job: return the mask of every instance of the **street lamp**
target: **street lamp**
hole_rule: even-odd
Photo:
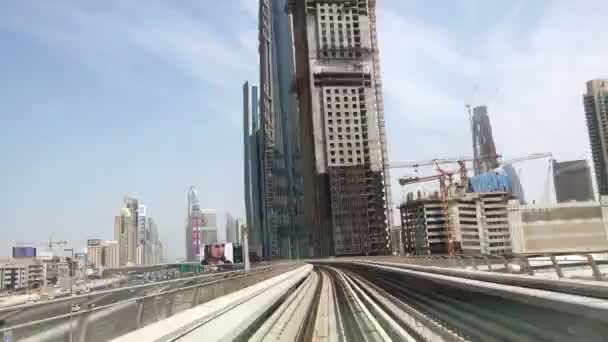
[[[70,296],[74,295],[73,294],[73,273],[74,253],[74,249],[72,248],[67,248],[63,250],[67,252],[71,252],[71,257],[70,262],[68,265],[68,273],[70,280]]]
[[[74,253],[74,249],[72,248],[66,248],[65,247],[64,252],[71,252],[71,258],[69,263],[68,264],[68,275],[70,279],[70,297],[72,297],[73,293],[73,272]],[[73,326],[72,328],[73,322],[73,314],[71,314],[70,317],[70,335],[69,342],[73,341],[73,331],[72,333]],[[71,311],[69,312],[73,313],[73,309],[71,306]]]

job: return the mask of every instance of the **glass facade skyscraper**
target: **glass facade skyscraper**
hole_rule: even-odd
[[[259,33],[260,85],[249,90],[247,82],[243,87],[245,140],[245,199],[247,210],[247,219],[254,250],[258,256],[268,259],[277,258],[295,258],[308,255],[308,233],[302,227],[302,181],[299,162],[299,121],[296,97],[293,91],[295,70],[293,56],[293,43],[291,36],[290,19],[286,11],[288,0],[261,0],[259,4]]]

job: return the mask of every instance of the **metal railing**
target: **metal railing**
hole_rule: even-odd
[[[166,318],[174,314],[259,282],[302,265],[295,262],[262,267],[249,271],[227,272],[230,276],[190,285],[157,293],[138,296],[101,306],[85,308],[77,312],[68,313],[0,329],[0,335],[10,335],[14,341],[105,341],[140,328],[146,325]]]
[[[543,270],[553,269],[558,278],[566,278],[565,269],[578,268],[588,268],[591,272],[591,279],[599,281],[604,281],[608,279],[601,271],[600,266],[608,264],[608,260],[598,260],[594,258],[593,254],[608,254],[608,250],[591,251],[556,252],[540,253],[514,253],[502,255],[486,255],[458,254],[453,256],[443,255],[392,256],[385,256],[371,257],[375,260],[389,261],[424,266],[459,268],[471,268],[475,270],[494,272],[518,274],[527,274],[533,276]],[[578,256],[581,260],[561,260],[557,257]],[[353,259],[370,259],[370,257],[357,257]]]

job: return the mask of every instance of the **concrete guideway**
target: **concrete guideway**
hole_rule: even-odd
[[[448,276],[396,267],[358,262],[360,263],[333,263],[332,267],[349,271],[366,281],[389,293],[394,297],[393,303],[404,303],[464,339],[475,341],[604,341],[608,333],[607,317],[608,301],[601,299],[556,292],[474,280],[460,277]]]
[[[53,314],[41,319],[28,321],[20,324],[5,325],[0,331],[0,337],[6,334],[12,335],[13,341],[29,340],[36,341],[65,341],[68,337],[74,341],[106,341],[130,332],[149,324],[167,318],[174,314],[270,278],[302,265],[297,263],[283,263],[270,266],[259,267],[250,271],[241,271],[210,274],[189,279],[185,282],[164,282],[155,286],[137,286],[141,291],[126,291],[119,289],[104,292],[101,296],[93,296],[93,300],[97,301],[97,305],[91,308],[81,304],[78,312],[71,313],[70,306],[76,300],[88,300],[89,296],[75,296],[69,301],[64,300],[48,305],[40,305],[16,311],[6,311],[7,315],[17,313],[17,318],[25,316],[37,317],[42,309]],[[156,292],[162,287],[162,292]]]
[[[127,300],[83,312],[23,325],[14,336],[16,341],[63,341],[70,331],[74,341],[104,341],[113,338],[118,342],[137,341],[256,341],[455,341],[604,341],[608,333],[608,287],[591,282],[578,282],[566,280],[559,286],[552,281],[522,275],[500,274],[365,260],[337,260],[320,260],[307,264],[292,263],[271,272],[253,273],[234,278],[169,290],[161,294]],[[37,334],[23,335],[23,329],[39,329]],[[594,294],[590,296],[577,294],[577,285],[582,294]]]
[[[407,313],[402,307],[391,303],[396,300],[350,272],[331,267],[316,267],[314,271],[312,265],[307,265],[222,297],[113,340],[119,342],[140,340],[160,342],[171,341],[228,341],[232,340],[269,341],[463,341],[459,336],[428,319],[413,320],[411,307]]]
[[[201,340],[212,341],[229,341],[247,333],[248,328],[252,325],[262,316],[289,291],[309,275],[312,270],[312,265],[305,265],[295,270],[287,272],[249,287],[219,298],[138,330],[113,340],[115,342],[146,341],[197,341]]]

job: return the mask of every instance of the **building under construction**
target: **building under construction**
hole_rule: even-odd
[[[311,255],[354,255],[387,253],[389,248],[390,209],[386,203],[390,201],[388,166],[376,25],[375,0],[291,0],[288,7],[293,31],[296,77],[294,88],[298,99],[302,173],[304,184],[304,222],[310,233]]]
[[[508,194],[504,192],[478,193],[465,193],[463,187],[457,186],[450,186],[447,202],[447,216],[443,201],[438,192],[427,197],[418,192],[416,199],[411,192],[406,201],[400,205],[404,251],[410,255],[448,254],[448,232],[452,232],[454,248],[454,253],[475,254],[503,254],[511,250],[507,208],[508,200]]]
[[[473,113],[471,119],[473,145],[474,159],[474,171],[475,175],[490,171],[498,167],[497,155],[493,138],[492,130],[486,106],[478,106],[473,109]]]

